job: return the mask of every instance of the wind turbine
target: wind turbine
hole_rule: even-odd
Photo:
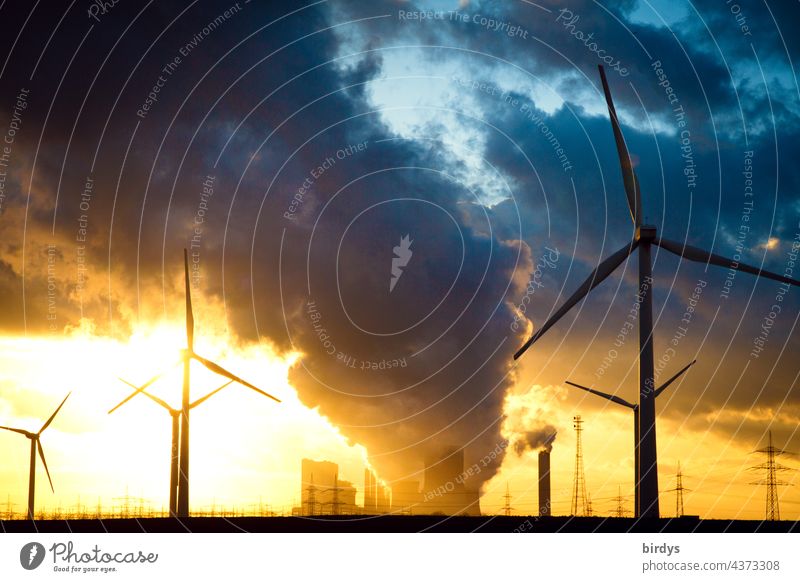
[[[182,411],[172,407],[162,399],[145,391],[159,376],[158,375],[140,387],[120,378],[120,380],[134,389],[134,392],[108,412],[109,415],[122,406],[137,394],[141,393],[168,411],[172,418],[172,428],[170,466],[170,486],[169,505],[170,517],[176,517],[178,509],[177,501],[178,491],[179,459],[179,448],[180,430],[179,419]],[[190,404],[189,408],[193,409],[233,382],[231,379],[230,381]]]
[[[635,473],[634,479],[635,491],[635,517],[638,517],[640,492],[638,479],[639,471],[639,405],[631,403],[615,395],[602,392],[567,380],[565,383],[601,397],[632,410],[634,418],[634,455],[635,465],[634,469]],[[654,398],[657,398],[662,392],[696,363],[695,359],[655,390]]]
[[[30,454],[28,505],[28,518],[32,521],[34,518],[35,481],[36,471],[36,455],[37,449],[45,468],[52,491],[54,492],[52,481],[49,472],[40,440],[41,435],[44,431],[51,423],[71,393],[70,392],[36,434],[25,430],[10,427],[0,426],[0,429],[2,429],[22,434],[31,441]]]
[[[188,252],[184,248],[185,286],[186,326],[187,348],[182,350],[181,359],[183,367],[182,402],[180,413],[179,470],[177,492],[177,517],[189,517],[189,413],[192,407],[192,403],[190,399],[190,361],[195,360],[211,371],[249,388],[260,394],[278,402],[282,402],[278,398],[263,391],[228,371],[217,364],[197,354],[194,350],[194,320],[192,307],[188,260]],[[143,389],[135,392],[118,405],[122,405],[140,392],[146,394]],[[155,376],[148,384],[152,384],[159,376]]]
[[[640,305],[639,316],[639,411],[640,423],[638,429],[639,459],[639,472],[637,483],[640,489],[638,515],[647,518],[657,518],[659,514],[654,387],[651,248],[655,245],[686,260],[719,266],[749,273],[791,285],[800,286],[800,281],[744,264],[698,248],[659,237],[656,226],[642,224],[641,200],[640,187],[619,123],[603,67],[598,65],[621,167],[624,187],[635,232],[632,241],[600,263],[573,295],[536,331],[513,356],[517,359],[592,290],[616,270],[634,251],[638,249],[638,268]]]

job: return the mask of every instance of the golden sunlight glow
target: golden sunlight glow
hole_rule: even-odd
[[[118,511],[125,506],[165,511],[168,501],[171,425],[168,413],[145,397],[137,396],[109,416],[108,411],[131,392],[118,378],[140,385],[159,372],[165,374],[148,390],[178,408],[183,374],[178,362],[186,338],[182,325],[137,326],[126,342],[96,336],[88,324],[59,337],[0,337],[0,425],[37,431],[67,393],[73,392],[57,418],[41,438],[56,493],[51,493],[43,466],[37,462],[36,509],[52,514],[81,507],[86,511]],[[357,504],[363,503],[363,472],[368,465],[366,448],[349,442],[318,410],[302,405],[286,374],[299,355],[279,356],[268,344],[239,346],[221,329],[197,335],[195,350],[283,401],[279,404],[240,385],[232,384],[192,411],[191,454],[192,511],[196,513],[224,509],[247,513],[267,511],[288,515],[300,502],[300,459],[335,461],[341,479],[351,481],[358,491]],[[547,423],[559,429],[552,451],[552,511],[557,515],[569,514],[576,442],[571,417],[580,413],[584,420],[584,447],[587,485],[596,515],[611,515],[619,488],[626,498],[624,505],[630,515],[633,503],[633,465],[632,418],[624,409],[597,407],[597,403],[563,387],[518,383],[505,397],[502,436],[512,443],[524,432]],[[752,447],[713,433],[694,430],[660,416],[659,451],[663,516],[674,513],[674,472],[680,460],[687,488],[686,512],[707,517],[762,518],[764,489],[750,485],[755,475],[745,469],[753,463]],[[483,485],[481,507],[483,514],[501,513],[508,485],[514,514],[531,515],[537,512],[537,451],[515,452],[511,445],[497,474]],[[28,442],[22,435],[1,431],[0,514],[25,511],[28,484]],[[199,365],[192,364],[192,400],[196,400],[225,382]],[[782,515],[795,519],[800,507],[794,487],[780,489]],[[728,414],[769,415],[769,411],[753,410]]]
[[[624,498],[623,506],[630,518],[633,507],[633,430],[631,413],[615,406],[598,406],[591,399],[557,386],[524,385],[520,383],[509,391],[504,404],[505,421],[502,428],[503,437],[510,440],[531,427],[541,426],[543,420],[559,429],[551,454],[552,511],[556,515],[568,515],[570,511],[575,460],[576,439],[571,417],[580,413],[584,422],[583,444],[586,482],[595,515],[613,515],[619,490]],[[759,461],[751,452],[755,447],[713,432],[698,432],[659,415],[659,480],[661,515],[667,517],[675,515],[675,493],[668,491],[675,487],[675,472],[680,461],[685,484],[691,491],[685,494],[685,512],[707,518],[763,519],[765,489],[750,483],[762,477],[747,468]],[[536,515],[538,506],[538,451],[527,451],[518,456],[510,446],[499,472],[484,486],[481,507],[483,512],[498,514],[502,511],[507,484],[514,514]],[[778,488],[783,519],[796,519],[800,512],[800,501],[795,487]],[[798,484],[797,471],[784,474],[785,481]]]
[[[86,506],[93,511],[99,502],[105,511],[128,504],[141,504],[160,512],[168,503],[171,422],[169,413],[148,399],[139,395],[109,416],[108,411],[131,392],[118,378],[140,385],[159,372],[165,375],[148,390],[179,408],[181,393],[180,349],[185,346],[185,331],[181,325],[138,326],[127,342],[93,336],[90,326],[82,326],[63,337],[0,337],[0,425],[37,431],[68,392],[73,394],[41,440],[56,492],[51,493],[42,464],[37,462],[36,510]],[[279,404],[240,385],[232,384],[192,411],[191,455],[192,511],[200,511],[213,506],[252,512],[257,505],[287,515],[300,497],[300,459],[305,457],[339,463],[341,478],[359,485],[367,462],[365,448],[349,443],[321,414],[303,405],[287,381],[287,371],[298,355],[281,358],[266,344],[235,348],[225,333],[201,334],[196,338],[196,351],[283,401]],[[0,441],[4,461],[0,473],[0,513],[10,505],[17,514],[25,511],[28,481],[28,441],[21,435],[3,431]],[[195,363],[192,367],[191,397],[194,401],[226,382]]]

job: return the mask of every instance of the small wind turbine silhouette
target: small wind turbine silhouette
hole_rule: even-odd
[[[172,407],[162,399],[145,391],[159,376],[158,376],[139,387],[121,378],[120,380],[135,390],[132,394],[108,411],[109,415],[122,406],[137,394],[141,393],[168,411],[172,418],[172,428],[170,462],[170,480],[169,509],[171,518],[177,516],[178,477],[179,473],[179,450],[180,430],[179,419],[182,411]],[[230,379],[228,382],[199,399],[191,403],[189,408],[193,409],[207,400],[218,392],[232,383]]]
[[[40,439],[41,435],[49,426],[71,393],[70,392],[36,434],[25,430],[0,425],[0,429],[11,431],[24,435],[31,441],[30,456],[29,479],[28,506],[28,518],[34,520],[35,479],[36,473],[36,455],[37,449],[45,468],[52,491],[54,492],[52,481],[46,461]]]
[[[632,410],[634,417],[634,453],[635,467],[634,465],[635,503],[634,516],[639,517],[638,513],[639,509],[639,495],[640,495],[638,478],[639,472],[639,405],[631,403],[615,395],[603,392],[569,381],[564,383],[601,397]],[[668,387],[691,367],[697,362],[694,360],[657,388],[654,394],[655,399]]]
[[[282,402],[278,398],[260,389],[223,368],[219,365],[197,354],[194,350],[194,322],[191,295],[188,260],[188,252],[184,248],[185,285],[186,327],[187,347],[182,351],[181,360],[183,365],[182,405],[180,411],[180,433],[179,456],[178,462],[179,468],[177,492],[177,517],[189,517],[189,413],[193,405],[190,399],[190,365],[192,360],[197,361],[212,372],[227,378],[277,402]],[[130,395],[116,407],[120,406],[139,393],[148,394],[143,390],[161,376],[159,375],[151,379],[147,384]],[[209,397],[210,394],[194,404],[195,406]]]
[[[599,71],[612,126],[622,173],[624,187],[635,232],[632,241],[600,263],[573,295],[534,333],[513,356],[517,359],[578,303],[618,268],[638,248],[638,268],[640,305],[639,316],[639,413],[640,421],[638,429],[639,471],[636,483],[640,489],[638,516],[649,518],[659,518],[659,511],[654,387],[653,330],[652,307],[652,271],[651,250],[654,245],[687,260],[729,268],[774,280],[789,285],[800,286],[800,281],[755,267],[691,246],[659,237],[656,226],[642,224],[642,209],[640,187],[619,123],[603,67],[599,65]]]

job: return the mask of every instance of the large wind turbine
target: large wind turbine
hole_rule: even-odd
[[[30,453],[28,505],[28,518],[34,520],[35,479],[36,473],[36,457],[37,449],[45,468],[52,491],[54,492],[52,481],[49,472],[40,440],[41,435],[44,431],[51,423],[71,393],[70,392],[36,434],[22,429],[0,426],[0,429],[2,429],[22,434],[28,438],[31,442]]]
[[[130,395],[110,410],[108,414],[112,413],[131,399],[135,395],[141,393],[168,411],[172,419],[172,428],[170,462],[170,482],[169,509],[171,518],[177,516],[178,507],[177,502],[178,496],[179,450],[180,429],[179,420],[182,411],[172,407],[162,399],[145,391],[158,377],[157,376],[139,387],[123,379],[119,379],[135,390]],[[190,403],[189,409],[193,409],[233,382],[229,381],[200,399]]]
[[[518,358],[565,314],[614,271],[638,248],[638,266],[640,306],[639,315],[639,412],[640,422],[638,432],[639,454],[639,473],[637,481],[640,488],[638,514],[642,517],[655,518],[659,516],[656,437],[655,420],[652,299],[652,280],[651,247],[656,245],[667,251],[687,260],[733,269],[792,285],[800,286],[800,281],[744,264],[698,248],[659,237],[656,226],[642,224],[641,197],[639,184],[618,120],[603,67],[598,65],[621,167],[624,187],[635,231],[632,241],[606,259],[596,268],[576,291],[525,343],[513,357]]]
[[[178,517],[189,517],[189,413],[193,405],[190,399],[190,361],[195,360],[211,371],[249,388],[277,402],[281,402],[278,398],[261,390],[255,386],[233,374],[215,363],[198,355],[194,350],[194,322],[191,295],[188,260],[188,252],[184,248],[185,285],[186,327],[187,347],[181,352],[181,359],[183,367],[182,403],[180,411],[180,425],[179,429],[180,437],[178,460],[177,509],[176,513]],[[130,395],[116,407],[120,406],[141,392],[147,394],[144,390],[160,376],[154,376],[147,384]],[[195,406],[211,395],[209,395],[194,403]]]
[[[179,465],[177,512],[178,517],[189,517],[189,413],[191,408],[190,393],[190,362],[195,360],[211,371],[249,388],[277,402],[282,401],[228,371],[217,364],[196,354],[194,350],[194,322],[191,295],[188,260],[188,252],[184,248],[185,286],[187,348],[182,351],[183,373],[182,402],[181,411]]]
[[[639,405],[631,403],[613,394],[610,394],[591,388],[570,381],[566,381],[565,383],[601,397],[632,410],[634,418],[634,458],[635,462],[634,473],[635,497],[635,507],[634,511],[635,517],[638,517],[640,492],[638,479],[639,471]],[[697,360],[693,360],[668,380],[655,390],[654,398],[657,398],[663,391],[688,370],[691,366],[695,364]]]

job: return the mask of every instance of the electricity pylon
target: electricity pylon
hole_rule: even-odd
[[[678,467],[676,477],[676,484],[675,488],[667,490],[667,492],[676,492],[676,517],[681,517],[685,515],[684,506],[684,502],[683,491],[691,491],[691,490],[683,486],[682,480],[683,476],[680,466],[680,462],[678,462]]]
[[[580,415],[574,416],[574,426],[576,433],[576,455],[574,479],[571,509],[571,515],[576,516],[587,516],[587,500],[582,448],[582,442],[581,435],[583,422]]]
[[[312,516],[316,515],[316,489],[314,483],[313,472],[310,477],[311,479],[310,483],[307,489],[307,493],[308,515]]]
[[[616,507],[614,513],[614,517],[623,518],[627,513],[624,507],[625,498],[621,494],[621,486],[618,486],[618,496],[613,500],[616,501]]]
[[[766,470],[766,479],[753,482],[750,484],[767,486],[765,520],[772,521],[780,520],[779,500],[777,492],[777,486],[789,486],[791,483],[777,479],[777,471],[785,472],[791,469],[776,462],[776,457],[780,455],[793,454],[773,446],[772,443],[771,431],[768,432],[768,446],[752,452],[756,453],[765,454],[767,458],[766,462],[749,468],[755,470]]]
[[[510,504],[511,496],[509,490],[509,486],[507,482],[506,488],[506,492],[504,496],[503,495],[504,500],[503,513],[506,516],[511,516],[513,509]]]

